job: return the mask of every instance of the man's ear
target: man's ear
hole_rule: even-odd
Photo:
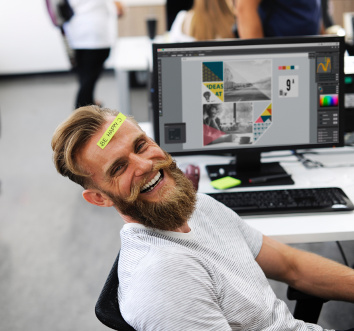
[[[94,189],[85,189],[82,194],[84,199],[88,202],[92,204],[96,205],[100,207],[110,207],[114,205],[113,201],[107,196],[98,190]]]

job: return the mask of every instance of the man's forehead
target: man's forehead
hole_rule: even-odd
[[[122,133],[126,134],[130,132],[141,132],[140,128],[131,120],[128,118],[127,117],[116,132],[114,136],[117,136],[122,134]],[[103,131],[104,133],[112,124],[116,118],[115,116],[109,115],[106,120],[106,121],[103,125],[100,131],[100,135]]]
[[[137,125],[127,118],[122,124],[119,128],[114,134],[110,141],[103,149],[97,145],[108,128],[109,129],[112,123],[116,117],[110,115],[106,117],[106,121],[102,124],[101,128],[90,138],[84,149],[84,150],[88,151],[87,149],[92,150],[90,151],[98,154],[100,150],[104,155],[104,152],[111,149],[112,145],[115,145],[120,142],[122,143],[125,141],[130,141],[134,140],[134,136],[138,136],[144,133]]]
[[[111,141],[107,144],[106,148],[111,145],[124,144],[130,144],[134,143],[135,139],[146,134],[140,129],[141,128],[128,118],[127,118],[115,133]],[[100,138],[103,133],[108,129],[115,118],[114,116],[108,116],[106,123],[102,127],[98,134],[95,139],[97,139],[97,136]]]
[[[82,151],[78,156],[79,159],[89,167],[93,164],[103,162],[107,162],[112,160],[113,155],[117,155],[118,152],[124,154],[124,151],[128,149],[129,150],[136,140],[140,137],[145,134],[137,125],[128,119],[124,121],[124,122],[114,135],[109,143],[102,150],[97,144],[100,139],[115,118],[114,116],[109,116],[98,132],[90,139],[88,144],[84,147]]]

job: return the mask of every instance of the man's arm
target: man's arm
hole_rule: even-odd
[[[238,31],[240,38],[244,39],[253,38],[263,38],[264,36],[262,25],[260,17],[258,13],[258,8],[261,0],[235,0],[235,9],[237,20],[237,25]]]
[[[315,254],[296,249],[278,242],[268,237],[263,236],[263,242],[261,250],[256,259],[256,260],[268,278],[284,282],[301,291],[310,294],[327,299],[331,299],[345,301],[354,302],[354,270],[336,262],[322,257]]]

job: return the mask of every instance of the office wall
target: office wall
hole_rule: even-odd
[[[352,0],[329,0],[329,5],[330,11],[333,17],[334,23],[343,27],[343,13],[348,12],[354,12],[354,1]]]
[[[146,6],[139,4],[132,6],[127,6],[125,15],[118,21],[119,33],[120,36],[137,36],[146,35],[147,31],[146,26],[146,19],[151,17],[156,18],[157,22],[157,34],[160,35],[164,34],[166,30],[166,13],[165,4],[156,4],[152,6]]]
[[[59,30],[55,27],[52,24],[46,10],[45,0],[5,0],[0,2],[0,75],[26,74],[47,72],[64,71],[69,70],[70,66],[65,50]],[[128,7],[146,7],[146,13],[149,13],[149,7],[154,6],[160,7],[156,12],[161,14],[161,9],[165,5],[165,0],[123,0],[122,2]],[[134,15],[134,8],[126,12],[140,22],[137,26],[141,26],[137,33],[143,33],[143,22],[145,15],[139,14],[138,16]],[[126,22],[126,26],[123,29],[125,34],[129,36],[129,30],[132,22]],[[108,67],[113,66],[111,57],[107,62]]]
[[[66,56],[59,31],[52,25],[46,11],[45,0],[12,0],[10,1],[0,1],[0,75],[9,74],[16,74],[38,72],[67,70],[70,66]]]

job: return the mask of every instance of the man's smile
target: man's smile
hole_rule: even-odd
[[[163,177],[162,170],[160,170],[152,180],[143,186],[140,192],[141,193],[145,193],[149,192],[161,181]]]

